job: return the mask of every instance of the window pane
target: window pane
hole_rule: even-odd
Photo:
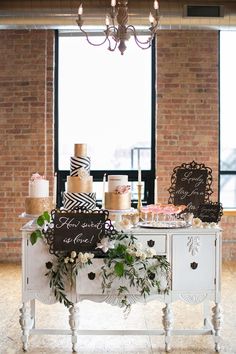
[[[236,204],[236,175],[221,175],[220,180],[221,198],[221,202],[224,208],[235,208]]]
[[[221,170],[236,170],[236,138],[235,134],[236,128],[236,57],[236,31],[221,31],[220,36],[220,111],[221,133],[220,140],[221,138]]]
[[[128,170],[137,169],[138,154],[140,154],[141,169],[151,170],[151,50],[141,50],[132,39],[128,42],[126,51],[123,56],[118,51],[112,53],[107,50],[106,45],[96,48],[88,44],[84,37],[74,36],[60,36],[59,41],[59,89],[58,93],[59,101],[59,170],[68,170],[70,158],[73,154],[74,143],[86,143],[88,147],[88,154],[91,158],[91,170]]]

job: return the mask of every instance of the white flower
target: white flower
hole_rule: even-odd
[[[141,242],[137,242],[136,244],[135,242],[135,246],[137,250],[142,250],[143,248],[143,244]]]
[[[146,250],[146,254],[147,258],[151,258],[157,254],[155,249],[153,248],[147,248]]]
[[[135,256],[138,257],[138,258],[142,256],[143,252],[139,250],[135,252]]]
[[[192,226],[195,227],[202,227],[202,223],[201,219],[197,218],[194,218],[193,221]]]
[[[76,258],[77,254],[75,251],[72,251],[71,254],[71,258]]]
[[[88,255],[88,259],[93,259],[94,258],[94,254],[93,253],[89,253]]]
[[[147,257],[145,253],[143,252],[142,251],[140,258],[141,260],[145,260]]]
[[[114,248],[114,242],[111,243],[109,240],[109,238],[105,237],[107,238],[103,238],[100,242],[101,243],[98,243],[96,248],[97,248],[101,249],[105,254],[110,248]]]
[[[85,179],[89,177],[89,174],[87,170],[83,167],[81,168],[79,168],[77,176],[81,179]]]

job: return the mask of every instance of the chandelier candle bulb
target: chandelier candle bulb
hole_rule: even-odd
[[[110,24],[109,18],[107,14],[105,20],[106,27],[107,26],[111,25]]]
[[[80,17],[83,13],[83,8],[82,4],[81,4],[78,9],[78,14]]]
[[[149,19],[151,26],[154,22],[154,18],[151,12],[150,13],[149,15]]]
[[[159,9],[159,5],[157,0],[155,0],[154,3],[154,9],[157,10]]]
[[[111,0],[111,6],[114,7],[116,6],[116,0]]]

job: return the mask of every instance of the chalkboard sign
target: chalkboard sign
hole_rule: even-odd
[[[196,216],[197,210],[199,205],[209,200],[209,197],[213,192],[211,188],[212,178],[212,170],[203,164],[198,164],[193,161],[193,162],[176,167],[173,171],[171,179],[172,184],[168,191],[170,192],[169,203],[173,203],[175,205],[186,205],[188,211],[192,213]]]
[[[116,232],[110,221],[108,218],[109,213],[107,210],[91,211],[62,211],[52,210],[52,224],[44,233],[50,248],[49,252],[58,255],[63,252],[63,253],[71,251],[82,252],[88,252],[99,253],[100,251],[96,249],[97,245],[101,240],[102,238],[107,237],[112,233]]]
[[[217,202],[213,203],[214,202],[208,202],[210,203],[206,203],[200,204],[197,213],[197,217],[203,221],[201,222],[213,222],[217,223],[220,221],[221,217],[223,214],[223,209],[222,204]]]

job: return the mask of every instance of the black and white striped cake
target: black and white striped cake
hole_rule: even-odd
[[[82,170],[87,171],[89,177],[90,173],[90,157],[71,157],[70,160],[70,175],[73,176],[79,176],[81,171]]]
[[[64,208],[68,210],[79,209],[94,210],[96,206],[96,197],[95,193],[64,193]]]
[[[70,158],[70,176],[67,177],[67,190],[63,196],[63,205],[66,210],[80,209],[93,210],[96,208],[96,194],[92,191],[93,187],[92,183],[93,179],[90,175],[90,157],[87,156],[87,148],[86,144],[75,144],[75,156]]]

